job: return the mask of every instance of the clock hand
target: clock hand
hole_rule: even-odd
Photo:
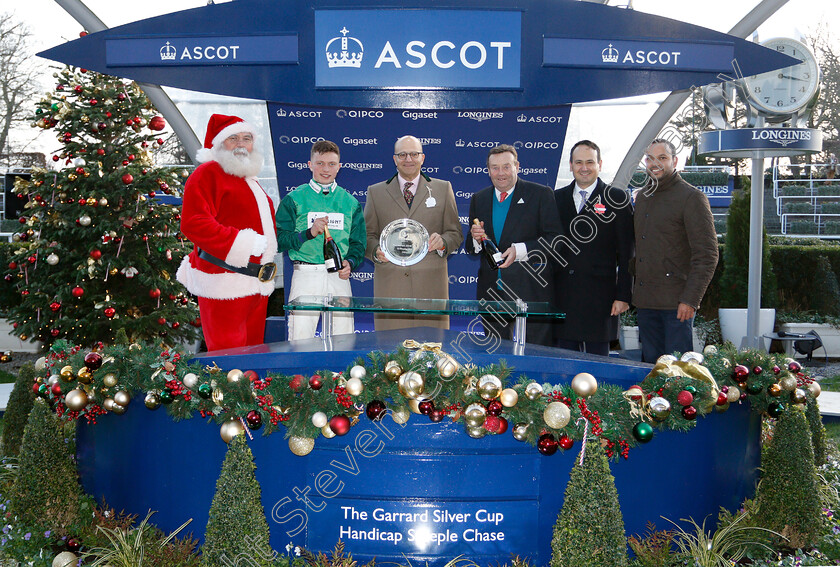
[[[779,78],[790,79],[800,81],[805,81],[807,80],[802,78],[781,74],[780,73]]]

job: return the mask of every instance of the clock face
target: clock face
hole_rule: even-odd
[[[805,45],[798,41],[787,38],[775,38],[764,42],[763,46],[803,61],[797,65],[745,78],[745,87],[751,105],[769,114],[783,114],[795,112],[807,105],[819,88],[819,70],[815,57]]]

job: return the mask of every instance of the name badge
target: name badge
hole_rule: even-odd
[[[311,212],[307,214],[307,228],[311,228],[314,224],[314,220],[326,216],[328,217],[328,228],[331,230],[344,230],[344,215],[341,213]]]

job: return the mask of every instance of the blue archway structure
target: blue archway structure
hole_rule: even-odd
[[[359,165],[343,174],[342,184],[356,188],[390,176],[390,139],[421,129],[441,178],[470,172],[458,202],[463,217],[471,192],[486,184],[482,169],[487,143],[518,141],[540,181],[552,185],[563,146],[534,146],[536,136],[562,141],[571,103],[677,90],[788,66],[796,60],[732,36],[657,16],[585,2],[561,0],[525,0],[514,6],[500,0],[451,0],[435,7],[389,0],[341,5],[323,0],[240,0],[157,17],[95,33],[39,54],[65,63],[143,82],[268,101],[280,187],[298,185],[311,137],[344,137],[375,142],[344,142],[343,161]],[[257,440],[253,444],[266,510],[272,521],[272,547],[281,551],[289,539],[317,550],[328,550],[341,535],[358,559],[408,560],[442,564],[462,553],[483,564],[506,562],[512,552],[544,565],[550,558],[551,526],[559,508],[571,459],[557,456],[550,460],[508,438],[470,439],[455,427],[412,422],[397,433],[385,433],[366,422],[359,435],[370,429],[360,450],[358,435],[317,441],[315,451],[302,461],[272,439]],[[164,529],[174,529],[187,518],[205,519],[224,448],[212,426],[173,422],[137,407],[126,416],[103,419],[98,427],[80,427],[80,468],[87,490],[139,515],[149,506],[160,511],[156,519]],[[640,533],[660,516],[700,518],[716,512],[719,505],[734,506],[752,490],[758,458],[757,420],[742,407],[726,415],[712,417],[688,435],[665,434],[614,469],[628,533]],[[306,373],[329,366],[338,371],[370,350],[391,350],[405,337],[451,342],[456,332],[415,331],[338,338],[329,358],[316,351],[321,343],[280,344],[205,355],[202,360],[222,366]],[[540,381],[566,380],[583,369],[603,380],[627,386],[640,382],[650,367],[628,363],[616,364],[530,346],[521,354],[508,345],[494,354],[472,352],[479,365],[505,358],[518,370]],[[438,535],[433,546],[408,543],[409,530],[422,528]],[[323,513],[308,507],[300,492],[314,496],[321,488],[319,503],[329,500]],[[461,256],[452,275],[475,273],[475,266]],[[360,461],[358,455],[373,450],[376,435],[386,449]],[[406,534],[400,545],[378,535],[383,533]],[[561,124],[560,130],[539,130],[548,124]],[[304,530],[287,536],[305,518]]]

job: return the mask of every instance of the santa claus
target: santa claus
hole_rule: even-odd
[[[197,153],[197,161],[202,162],[185,183],[180,231],[195,244],[193,251],[185,257],[177,272],[177,278],[198,300],[202,327],[208,351],[263,343],[268,297],[274,290],[276,242],[273,203],[255,178],[263,166],[263,157],[255,148],[255,128],[239,117],[213,114],[208,124],[203,148]]]

